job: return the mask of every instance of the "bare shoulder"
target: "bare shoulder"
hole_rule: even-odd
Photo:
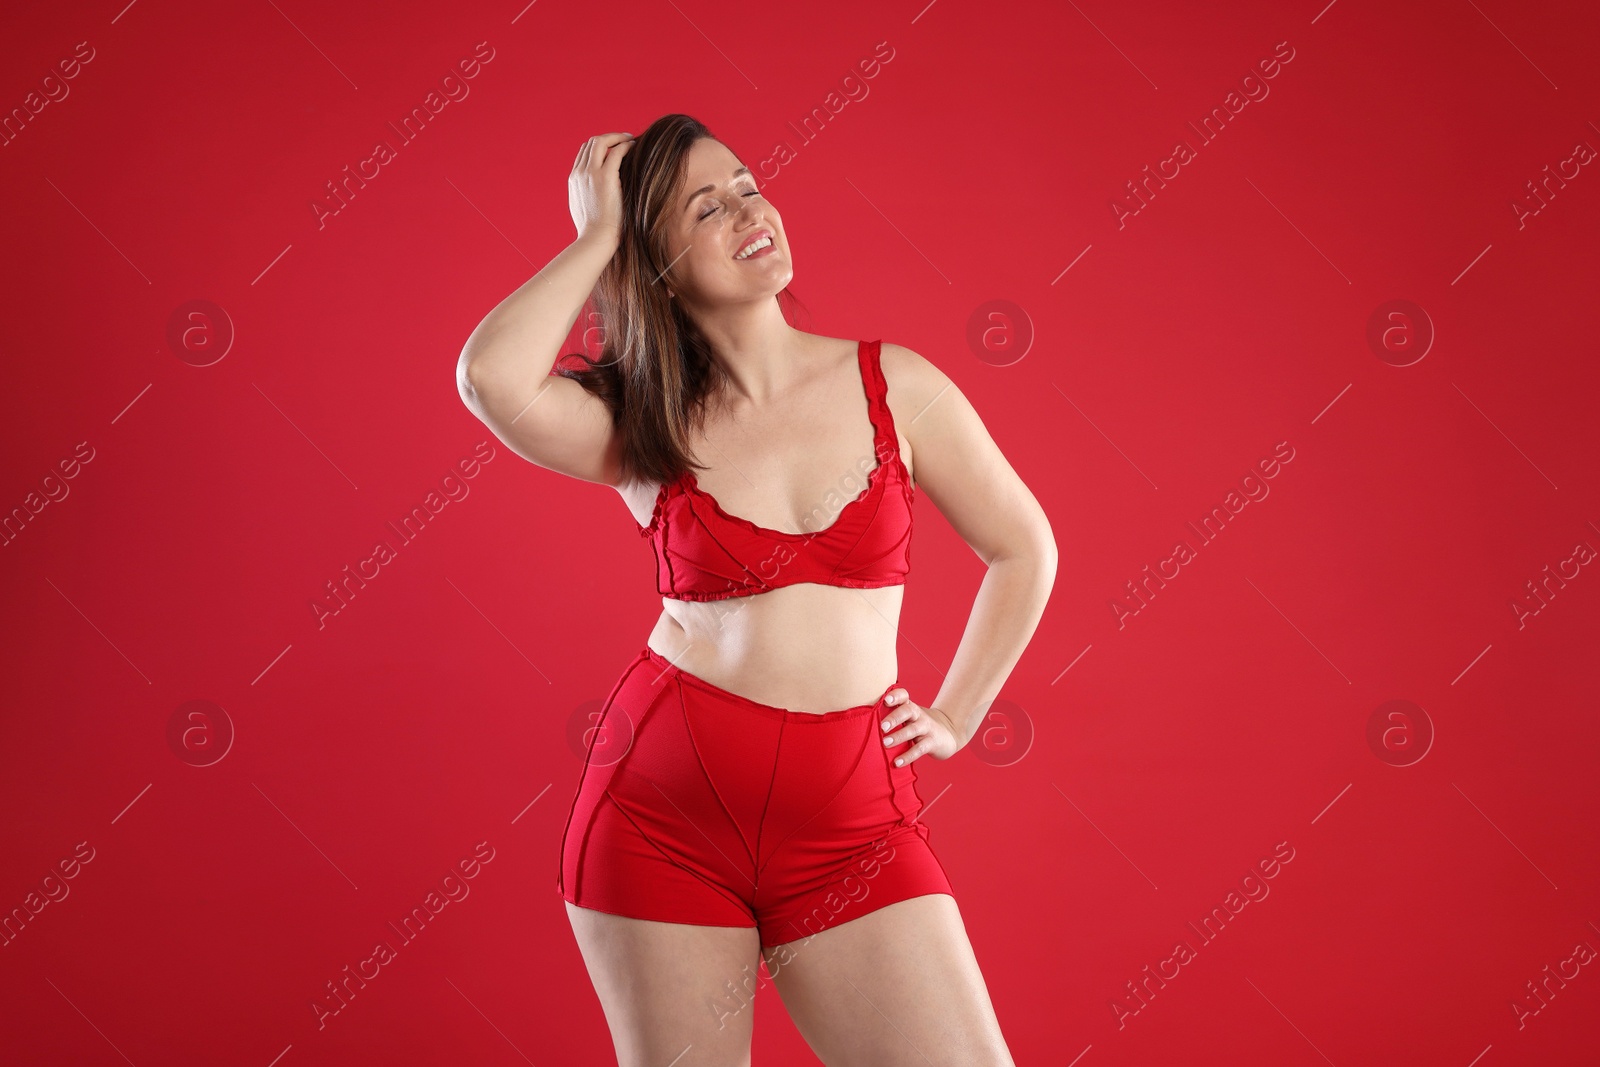
[[[965,399],[949,377],[933,363],[914,350],[888,341],[880,345],[879,363],[886,385],[886,399],[897,430],[903,439],[901,453],[915,485],[922,487],[927,480],[924,460],[930,457],[926,447],[930,435],[941,435],[949,432],[940,422],[950,404],[938,404],[941,398],[965,406]]]
[[[879,362],[886,383],[889,404],[903,433],[911,436],[916,417],[927,410],[942,394],[953,393],[960,397],[960,391],[941,369],[917,352],[906,347],[885,341],[881,344]]]
[[[879,356],[897,429],[906,437],[915,458],[915,484],[986,564],[1003,557],[1033,554],[1054,559],[1056,549],[1048,520],[1038,502],[999,449],[971,402],[945,373],[916,351],[884,342]]]

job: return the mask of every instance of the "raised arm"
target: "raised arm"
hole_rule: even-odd
[[[462,401],[512,450],[537,465],[585,480],[616,486],[621,476],[620,449],[605,403],[573,381],[550,373],[584,304],[620,242],[622,211],[619,166],[633,140],[629,133],[614,133],[591,138],[580,150],[569,180],[569,204],[579,236],[534,276],[500,302],[473,330],[461,352],[455,372]]]

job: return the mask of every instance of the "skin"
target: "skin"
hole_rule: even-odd
[[[894,684],[902,587],[859,590],[805,583],[711,604],[665,600],[649,646],[684,670],[756,701],[797,711],[823,712],[872,702],[889,690],[886,744],[916,741],[901,759],[948,759],[970,740],[1033,633],[1054,580],[1057,549],[1046,517],[954,382],[916,352],[885,342],[880,357],[902,458],[916,485],[987,566],[960,644],[935,698],[925,706]],[[706,1008],[764,954],[785,1008],[827,1067],[914,1064],[1012,1065],[955,899],[934,894],[896,902],[806,939],[762,952],[755,929],[652,922],[566,906],[623,1065],[748,1065],[752,1010],[719,1020]],[[766,528],[794,533],[824,528],[865,484],[847,477],[872,467],[872,432],[853,340],[808,335],[785,324],[775,297],[795,274],[783,218],[726,145],[702,139],[690,151],[668,241],[669,269],[661,280],[709,339],[734,384],[714,402],[695,452],[707,466],[697,482],[725,511]],[[514,303],[582,292],[616,247],[621,215],[616,167],[632,141],[626,133],[594,137],[580,151],[568,188],[579,240],[480,324],[462,357],[463,396],[506,444],[539,465],[614,488],[640,526],[648,522],[659,485],[625,481],[618,462],[620,450],[601,402],[567,379],[512,373],[511,342],[534,342]],[[774,240],[774,253],[739,262],[732,257],[750,236],[764,229]]]

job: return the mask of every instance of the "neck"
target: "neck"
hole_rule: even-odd
[[[731,377],[733,391],[758,404],[783,391],[796,375],[796,364],[803,333],[787,325],[776,296],[749,304],[719,307],[713,315],[695,316],[695,322],[710,344],[715,356]]]

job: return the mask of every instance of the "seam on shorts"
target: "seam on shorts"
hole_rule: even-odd
[[[912,817],[900,806],[897,795],[898,791],[897,785],[894,779],[894,769],[892,763],[892,758],[888,755],[889,746],[878,745],[881,757],[880,762],[883,768],[889,791],[890,803],[899,815],[899,821],[901,825],[908,825],[907,819]],[[918,798],[918,818],[922,807],[920,795],[915,792],[915,781],[913,777],[912,788],[913,795]],[[908,763],[907,770],[911,769]]]
[[[854,768],[833,796],[804,821],[797,825],[780,841],[774,847],[772,853],[757,871],[757,877],[775,859],[789,839],[837,802],[839,797],[855,773]],[[868,741],[873,735],[870,723],[872,719],[867,719],[868,727],[863,733],[862,744],[855,757],[854,766],[858,767]],[[902,812],[901,821],[905,818]]]
[[[695,737],[687,706],[684,699],[681,674],[674,677],[676,686],[680,712],[689,741],[702,776],[708,787],[727,817],[730,825],[745,851],[752,871],[756,868],[757,860],[737,820],[722,797],[707,768]],[[725,857],[732,863],[731,857]]]
[[[610,800],[613,806],[634,828],[643,840],[659,853],[666,862],[695,878],[717,893],[721,894],[732,903],[744,914],[751,911],[747,904],[725,887],[712,881],[690,867],[685,865],[661,848],[611,795],[608,789],[603,798]],[[754,915],[750,914],[749,918],[755,919]]]
[[[603,705],[605,712],[585,751],[584,764],[571,803],[558,850],[558,887],[564,896],[568,890],[564,876],[566,842],[589,769],[595,738],[609,716],[617,696],[640,665],[649,661],[647,656],[642,650],[629,665],[614,685]],[[580,837],[577,857],[574,862],[572,893],[576,895],[582,880],[583,861],[590,832],[595,820],[595,809],[591,811]]]
[[[781,761],[785,721],[780,719],[778,739],[774,747],[772,771],[769,780],[769,788],[758,824],[756,840],[756,854],[752,859],[752,868],[755,876],[752,893],[753,902],[759,889],[760,876],[766,865],[760,861],[760,843],[770,805],[771,796],[775,787],[776,777]]]

